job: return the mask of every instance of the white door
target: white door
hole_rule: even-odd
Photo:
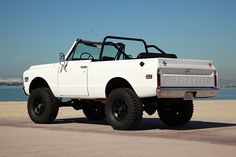
[[[67,97],[72,97],[70,98],[81,96],[86,96],[88,95],[87,82],[88,66],[91,61],[89,60],[80,60],[76,61],[68,61],[66,66],[59,69],[58,76],[58,85],[61,97],[62,96]]]

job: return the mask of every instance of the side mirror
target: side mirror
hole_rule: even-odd
[[[65,63],[65,54],[64,53],[60,53],[59,56],[60,56],[59,60],[61,65],[64,65]]]

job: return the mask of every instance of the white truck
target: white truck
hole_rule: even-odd
[[[106,119],[111,126],[115,129],[127,130],[136,128],[142,118],[143,112],[144,111],[151,115],[157,112],[162,122],[170,126],[181,126],[190,121],[193,113],[193,98],[204,98],[217,96],[218,90],[218,75],[215,67],[212,61],[206,60],[177,59],[177,55],[166,53],[155,45],[147,45],[143,39],[132,38],[111,36],[106,36],[102,42],[92,41],[88,41],[80,39],[76,40],[66,55],[61,53],[59,63],[32,66],[23,73],[24,91],[29,96],[27,105],[28,113],[32,121],[36,123],[51,123],[56,119],[59,108],[65,106],[71,106],[77,110],[82,109],[86,117],[90,120],[99,120]],[[138,43],[141,49],[137,50],[137,46],[131,47]]]

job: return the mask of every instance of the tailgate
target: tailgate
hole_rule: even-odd
[[[160,67],[159,71],[161,79],[160,86],[163,87],[198,87],[202,88],[207,87],[215,87],[217,83],[216,76],[216,71],[212,61],[204,60],[200,60],[180,59],[159,59],[159,63]]]
[[[159,60],[158,58],[159,66],[157,77],[158,84],[157,89],[157,97],[162,98],[186,98],[188,99],[192,97],[213,97],[217,95],[218,84],[217,73],[212,61],[206,60],[201,60],[179,59],[174,59],[160,58]]]

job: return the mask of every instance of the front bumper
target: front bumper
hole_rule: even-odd
[[[190,97],[195,98],[205,98],[214,97],[218,95],[218,88],[157,88],[157,98],[179,98],[190,99]]]
[[[26,96],[28,96],[28,95],[25,90],[25,87],[23,85],[23,91]]]

